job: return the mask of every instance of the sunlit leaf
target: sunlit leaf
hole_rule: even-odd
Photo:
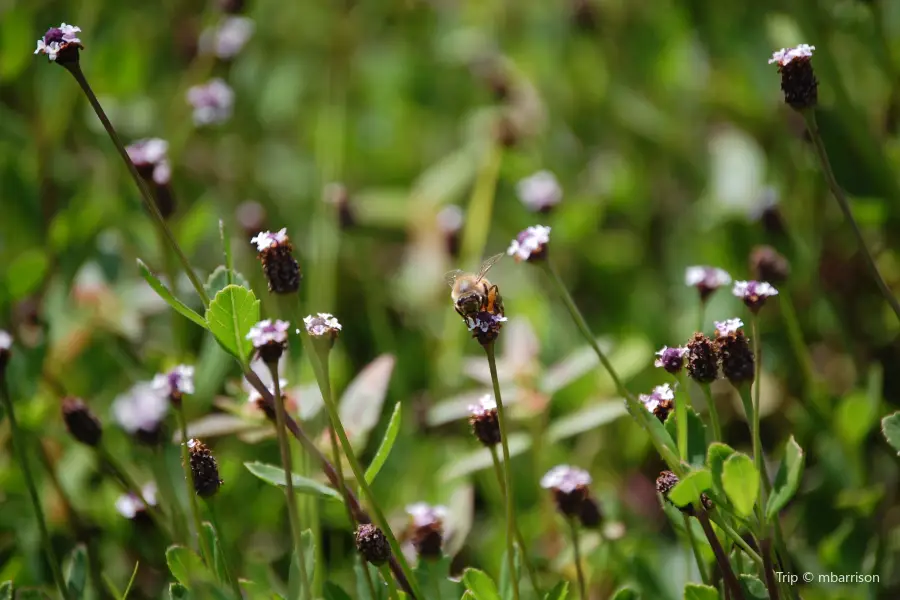
[[[208,328],[206,320],[174,296],[170,290],[154,275],[150,271],[144,262],[138,259],[137,263],[142,276],[156,293],[172,308],[179,313],[205,329]]]
[[[896,412],[882,419],[882,430],[885,437],[888,442],[896,452],[900,455],[900,412]]]
[[[706,439],[706,427],[699,415],[691,408],[687,408],[688,440],[687,457],[690,464],[694,466],[702,466],[705,464],[707,452]],[[669,416],[665,424],[666,429],[672,437],[677,439],[675,412],[673,411]],[[678,400],[682,399],[679,394]]]
[[[724,497],[725,493],[722,481],[722,474],[725,461],[736,452],[734,449],[727,445],[719,442],[713,442],[709,447],[707,453],[707,459],[706,463],[712,474],[714,488],[719,495]]]
[[[755,576],[744,574],[739,575],[739,582],[746,599],[747,600],[769,600],[769,595],[765,586],[761,580]]]
[[[689,583],[685,585],[683,596],[683,600],[719,600],[719,593],[714,587],[699,584]]]
[[[214,297],[207,310],[206,315],[209,330],[225,350],[242,361],[246,361],[252,349],[252,344],[246,337],[253,325],[258,322],[260,313],[259,302],[252,291],[237,285],[228,285]]]
[[[712,484],[712,477],[710,471],[706,469],[698,469],[687,474],[670,492],[668,498],[671,502],[677,506],[682,507],[694,502],[699,502],[701,493],[711,488]]]
[[[494,581],[484,572],[473,568],[465,569],[463,576],[463,582],[466,587],[474,596],[476,600],[500,600],[500,594]]]
[[[792,435],[786,444],[784,456],[780,465],[773,484],[773,488],[766,507],[766,519],[774,519],[777,515],[791,499],[799,488],[805,464],[805,455],[802,449],[797,443]]]
[[[731,504],[740,516],[746,517],[751,514],[759,493],[760,481],[760,474],[750,457],[741,453],[735,453],[726,460],[723,467],[722,481],[725,492]]]
[[[544,600],[567,600],[569,583],[566,581],[560,581],[548,592],[544,596]]]
[[[360,451],[365,445],[371,431],[378,423],[396,360],[394,356],[385,354],[377,358],[363,369],[349,385],[342,396],[339,409],[340,417],[352,444]]]
[[[294,492],[323,497],[335,500],[342,501],[340,493],[332,488],[303,476],[293,473],[292,478]],[[278,487],[285,487],[284,469],[278,466],[257,462],[247,462],[243,465],[254,475],[265,482]]]
[[[365,478],[368,483],[372,483],[380,470],[389,456],[400,429],[401,421],[401,403],[398,401],[391,416],[387,429],[380,445],[375,455],[365,473]]]
[[[190,590],[195,584],[207,581],[211,581],[211,575],[207,569],[202,559],[192,550],[183,546],[173,545],[168,548],[166,552],[166,558],[167,564],[171,573],[179,583]]]
[[[0,600],[13,600],[13,595],[14,589],[12,581],[4,581],[0,586]]]

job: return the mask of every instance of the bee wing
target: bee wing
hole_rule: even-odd
[[[455,284],[457,278],[465,273],[463,270],[457,269],[445,273],[444,278],[446,283],[452,288]]]
[[[487,273],[499,260],[505,256],[505,253],[499,253],[487,259],[483,262],[481,267],[478,272],[477,277],[479,281],[484,278]]]

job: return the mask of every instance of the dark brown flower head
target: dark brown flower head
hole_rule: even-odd
[[[750,255],[750,268],[757,280],[770,282],[776,285],[780,285],[786,281],[790,273],[790,266],[788,260],[776,250],[772,247],[767,245],[762,245],[754,247]]]
[[[687,348],[678,347],[670,348],[665,346],[656,353],[657,358],[654,363],[654,366],[661,368],[672,374],[676,374],[680,372],[684,365],[684,357],[687,352]]]
[[[468,328],[472,335],[482,346],[486,346],[495,341],[498,337],[503,324],[508,319],[501,314],[499,315],[486,311],[480,311],[472,315],[465,317],[465,321]]]
[[[280,294],[284,294],[297,292],[302,276],[300,272],[299,265],[293,256],[293,248],[285,228],[273,233],[268,231],[262,232],[250,240],[255,243],[261,260],[264,272],[267,278],[270,292]]]
[[[325,187],[323,199],[336,208],[340,227],[345,230],[354,226],[357,222],[356,216],[347,187],[341,183],[330,183]]]
[[[219,476],[217,462],[208,447],[199,440],[192,439],[187,442],[189,451],[190,467],[194,481],[195,492],[202,497],[212,497],[223,483]]]
[[[750,383],[754,380],[755,370],[754,356],[749,341],[742,330],[743,322],[737,318],[715,323],[718,336],[716,341],[721,361],[723,374],[736,387]]]
[[[12,342],[13,342],[12,336],[6,330],[0,330],[0,376],[3,376],[7,365],[11,357]]]
[[[570,8],[571,18],[574,25],[584,31],[593,31],[597,29],[598,23],[598,10],[595,4],[592,0],[570,0]]]
[[[542,478],[540,482],[541,487],[551,491],[558,510],[563,515],[570,518],[577,518],[581,513],[583,503],[591,496],[589,487],[592,482],[590,474],[582,469],[565,465],[559,465],[549,470]]]
[[[99,444],[102,434],[102,426],[99,420],[81,399],[73,397],[67,397],[62,402],[62,415],[67,428],[74,439],[83,444],[94,447]]]
[[[378,528],[371,524],[362,524],[358,528],[355,534],[355,540],[357,549],[364,559],[368,562],[376,566],[384,565],[390,558],[391,554],[390,545],[383,532]]]
[[[646,409],[657,417],[660,422],[664,423],[674,408],[674,392],[667,382],[654,388],[651,394],[640,394],[639,399]]]
[[[581,523],[584,527],[593,529],[600,526],[602,519],[602,515],[598,502],[591,496],[587,496],[581,503],[579,510],[578,517]]]
[[[668,502],[680,510],[681,512],[690,516],[694,516],[696,511],[692,503],[682,507],[678,507],[669,500],[669,494],[679,482],[679,478],[672,472],[667,470],[660,473],[656,481],[656,488],[658,493]],[[705,493],[701,493],[701,502],[706,510],[711,510],[714,506],[709,497]]]
[[[496,403],[492,395],[488,394],[481,398],[478,404],[469,406],[470,415],[469,420],[475,437],[485,446],[490,447],[497,445],[501,442],[501,437]]]
[[[442,506],[432,506],[425,503],[417,503],[406,507],[406,511],[411,516],[410,534],[411,540],[420,558],[431,560],[441,558],[444,532],[444,521],[448,510]]]
[[[817,103],[817,93],[818,83],[811,64],[811,58],[815,47],[804,44],[792,48],[782,49],[774,53],[768,64],[778,64],[778,70],[782,77],[781,88],[784,93],[785,103],[789,105],[796,110],[803,110],[815,107]]]
[[[42,38],[37,41],[37,46],[34,54],[45,54],[51,62],[56,62],[63,66],[75,64],[79,62],[79,50],[84,48],[77,34],[82,30],[78,27],[63,23],[58,27],[51,27]]]
[[[697,382],[703,384],[708,384],[718,379],[719,365],[719,352],[715,343],[702,333],[697,332],[686,346],[687,350],[687,370],[690,377]]]

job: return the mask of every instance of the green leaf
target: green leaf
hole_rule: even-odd
[[[759,493],[760,479],[760,474],[750,457],[741,453],[736,453],[726,460],[723,467],[722,480],[725,492],[729,500],[739,515],[745,517],[751,514]]]
[[[301,538],[300,543],[302,547],[302,554],[298,553],[296,549],[292,554],[289,575],[289,598],[299,598],[304,597],[303,582],[300,572],[299,565],[300,556],[302,555],[304,562],[305,569],[309,582],[312,583],[315,570],[315,555],[316,551],[314,538],[311,530],[304,530],[301,534]],[[310,597],[314,594],[310,593]]]
[[[465,569],[463,576],[463,582],[466,587],[474,596],[476,600],[500,600],[500,594],[494,581],[484,572],[473,568]]]
[[[211,523],[204,521],[202,524],[203,532],[209,547],[213,553],[213,562],[214,570],[217,581],[227,584],[227,568],[225,564],[222,550],[215,530]]]
[[[87,558],[86,551],[83,545],[79,545],[70,553],[68,571],[66,574],[66,584],[70,598],[77,600],[83,598],[87,577]]]
[[[373,566],[368,563],[363,561],[358,553],[355,553],[355,561],[354,568],[356,583],[358,600],[382,600],[387,597],[383,587],[377,584],[380,580],[378,570]],[[365,578],[368,571],[368,576],[375,584],[375,596],[373,597],[371,590]]]
[[[43,591],[36,589],[19,589],[16,593],[15,600],[51,600],[51,598]]]
[[[719,600],[719,593],[715,588],[704,585],[689,583],[685,585],[683,597],[684,600]]]
[[[772,491],[766,507],[766,518],[770,520],[776,517],[779,511],[783,509],[791,499],[799,488],[805,464],[805,455],[802,449],[797,443],[792,435],[786,443],[785,453],[775,478]]]
[[[397,402],[396,404],[383,439],[375,455],[365,473],[365,478],[368,484],[372,483],[389,456],[400,429],[401,421],[401,403]]]
[[[131,591],[135,581],[139,569],[140,563],[136,561],[136,563],[131,576],[125,590],[121,596],[121,600],[126,600]]]
[[[204,286],[209,297],[212,298],[220,291],[229,285],[237,285],[251,290],[251,286],[244,276],[238,272],[231,271],[224,266],[220,265],[210,274]]]
[[[569,585],[567,581],[560,581],[548,592],[544,596],[544,600],[564,600],[567,598]]]
[[[6,279],[5,283],[8,294],[14,300],[18,300],[35,291],[40,285],[48,271],[49,261],[45,250],[41,248],[32,248],[18,252],[20,253],[5,265]]]
[[[282,596],[279,595],[270,589],[268,585],[244,579],[239,579],[239,585],[242,591],[243,596],[242,600],[283,600]]]
[[[503,553],[499,579],[500,589],[503,600],[513,600],[513,588],[512,584],[513,580],[510,576],[509,567],[509,562],[507,558],[507,552]],[[513,564],[515,581],[521,582],[521,565],[519,549],[517,544],[513,546],[514,559]]]
[[[13,581],[4,581],[0,586],[0,600],[13,600],[13,592],[14,590],[13,585]]]
[[[234,356],[245,362],[252,349],[252,344],[246,337],[253,325],[259,321],[260,312],[259,301],[252,291],[237,285],[229,285],[218,292],[207,309],[206,316],[208,327],[222,347]]]
[[[323,497],[342,502],[343,498],[339,492],[323,484],[292,472],[292,481],[295,493],[299,493]],[[247,462],[243,465],[254,475],[265,482],[278,487],[285,487],[284,469],[278,466],[257,462]]]
[[[206,320],[174,296],[170,290],[157,278],[152,274],[147,266],[142,260],[138,259],[137,263],[142,276],[156,293],[171,307],[177,312],[205,329],[208,328]]]
[[[325,600],[352,600],[351,596],[338,585],[329,581],[324,583],[323,592]]]
[[[668,498],[676,506],[683,507],[693,502],[699,502],[700,494],[712,487],[712,476],[709,470],[705,469],[698,469],[687,474],[670,492]]]
[[[444,556],[436,560],[420,560],[414,570],[414,576],[422,589],[436,591],[435,596],[442,598],[458,598],[463,592],[464,583],[455,581],[449,578],[452,557]]]
[[[185,587],[191,589],[194,584],[211,580],[211,575],[200,557],[192,550],[183,546],[173,545],[166,550],[166,560],[170,571],[177,581]]]
[[[693,466],[697,466],[702,467],[705,463],[707,451],[706,438],[706,427],[699,415],[690,407],[687,410],[688,437],[687,460]],[[674,410],[666,421],[665,428],[673,439],[677,439],[675,412]],[[679,397],[680,401],[684,399]]]
[[[745,574],[741,574],[739,577],[739,582],[745,596],[746,600],[769,600],[769,595],[765,586],[761,580],[754,576]]]
[[[630,588],[625,587],[618,590],[612,598],[612,600],[639,600],[639,596],[637,592]]]
[[[900,410],[882,419],[882,430],[886,439],[893,449],[900,455]]]
[[[176,582],[172,582],[169,586],[169,596],[170,600],[188,600],[192,597],[189,591],[185,586],[181,584]]]
[[[722,481],[722,474],[725,461],[736,452],[734,449],[727,445],[719,442],[713,442],[709,447],[707,453],[707,466],[711,471],[713,479],[713,486],[718,495],[725,497],[725,493]]]

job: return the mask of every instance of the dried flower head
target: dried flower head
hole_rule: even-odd
[[[202,497],[209,497],[214,495],[224,482],[220,479],[216,460],[207,446],[197,439],[191,439],[186,443],[189,451],[190,467],[194,483],[194,487],[196,494]]]
[[[102,435],[102,426],[99,420],[85,403],[80,398],[68,397],[62,400],[62,411],[63,419],[69,432],[76,441],[89,446],[96,447],[100,442]]]
[[[684,362],[684,357],[687,352],[687,348],[677,347],[672,348],[665,346],[656,353],[657,359],[653,362],[656,367],[664,368],[668,372],[672,374],[677,374],[683,368]]]
[[[512,241],[507,251],[507,254],[514,257],[517,262],[525,261],[534,262],[544,259],[547,255],[549,240],[550,227],[538,225],[529,227],[518,234],[517,238]]]
[[[486,394],[480,399],[478,403],[469,406],[470,415],[469,420],[474,435],[484,446],[491,447],[501,443],[501,436],[496,402],[494,398],[491,394]]]
[[[755,314],[763,307],[767,298],[778,295],[778,291],[773,286],[767,282],[751,281],[736,281],[733,288],[733,295],[743,300],[744,304]]]
[[[787,259],[771,246],[765,245],[761,245],[753,248],[751,252],[749,261],[751,271],[758,280],[770,282],[777,285],[784,283],[787,279],[790,273],[790,265]]]
[[[732,280],[729,274],[722,269],[709,266],[691,266],[686,269],[685,276],[685,284],[689,286],[697,288],[700,295],[701,301],[706,301],[714,291],[721,287],[730,284]]]
[[[198,46],[202,54],[214,54],[220,60],[229,60],[238,55],[254,33],[255,25],[253,19],[243,16],[226,16],[217,26],[208,28],[201,33]]]
[[[371,524],[360,524],[355,534],[355,538],[356,546],[358,551],[366,561],[376,566],[384,565],[390,558],[391,554],[390,545],[382,530]]]
[[[433,506],[421,502],[406,506],[406,511],[410,517],[411,540],[420,558],[427,559],[439,559],[442,555],[442,550],[444,531],[444,520],[448,514],[445,506]]]
[[[285,228],[277,232],[264,231],[251,239],[251,243],[255,243],[268,283],[269,291],[278,294],[294,293],[298,290],[302,276],[299,269],[299,265],[293,256],[293,248]]]
[[[520,200],[528,209],[541,213],[548,213],[558,204],[562,201],[563,191],[555,175],[547,170],[541,170],[519,181],[515,187]]]
[[[51,27],[38,42],[34,54],[45,54],[50,61],[55,61],[62,65],[79,62],[79,50],[84,48],[76,34],[82,31],[79,27],[63,23],[58,27]]]
[[[307,333],[314,338],[322,338],[326,337],[334,339],[338,336],[342,326],[334,316],[328,313],[317,313],[316,316],[309,315],[304,318],[304,325]]]
[[[477,339],[482,346],[486,346],[496,340],[502,327],[502,324],[507,321],[506,317],[485,311],[480,311],[472,315],[466,316],[465,319],[466,324],[473,338]]]
[[[172,403],[178,406],[184,394],[194,394],[194,367],[187,365],[179,365],[166,373],[156,374],[151,383],[152,387],[161,395],[170,399]]]
[[[590,474],[585,470],[567,465],[558,465],[549,470],[542,478],[540,484],[542,488],[550,490],[553,494],[554,500],[560,513],[568,517],[578,517],[583,503],[590,495],[589,485],[593,482]]]
[[[784,48],[775,52],[769,60],[769,64],[778,64],[778,70],[782,77],[781,88],[784,93],[785,102],[797,111],[815,107],[817,103],[817,94],[818,82],[811,64],[811,58],[816,47],[806,44],[802,44],[792,48]]]
[[[664,423],[674,407],[674,391],[667,382],[661,385],[654,387],[651,394],[640,394],[639,399],[646,409]]]
[[[160,442],[162,437],[163,422],[168,411],[170,403],[168,398],[157,391],[150,382],[140,382],[132,387],[128,392],[117,397],[111,407],[113,416],[117,423],[127,432],[133,435],[140,441],[147,444],[156,444]]]
[[[755,373],[754,355],[749,342],[742,329],[744,323],[739,319],[735,318],[720,322],[715,322],[718,335],[716,341],[722,366],[723,375],[736,387],[747,384],[753,381]]]
[[[718,365],[719,359],[717,346],[712,340],[702,333],[697,332],[686,346],[688,351],[687,366],[688,375],[694,380],[702,384],[708,384],[716,380],[718,376]]]
[[[116,510],[119,514],[128,519],[133,520],[140,518],[145,512],[147,507],[137,494],[130,492],[118,497],[115,503]],[[157,492],[156,484],[153,482],[149,482],[142,487],[141,494],[144,500],[152,506],[156,506],[157,502],[156,496]]]
[[[695,509],[692,504],[682,507],[678,507],[669,500],[669,494],[676,486],[679,482],[679,477],[672,472],[667,470],[661,472],[656,481],[656,488],[658,493],[668,502],[689,516],[695,516]],[[701,501],[706,510],[712,510],[713,504],[707,495],[704,492],[701,496]]]
[[[287,344],[288,337],[289,323],[285,321],[266,319],[255,324],[250,330],[246,337],[250,341],[262,360],[267,364],[278,362]]]
[[[2,375],[11,357],[11,352],[13,340],[11,335],[6,330],[0,330],[0,375]]]
[[[190,87],[187,93],[187,100],[193,109],[193,120],[196,126],[201,126],[222,123],[228,120],[232,116],[234,101],[234,91],[222,78],[214,78],[205,84]]]

